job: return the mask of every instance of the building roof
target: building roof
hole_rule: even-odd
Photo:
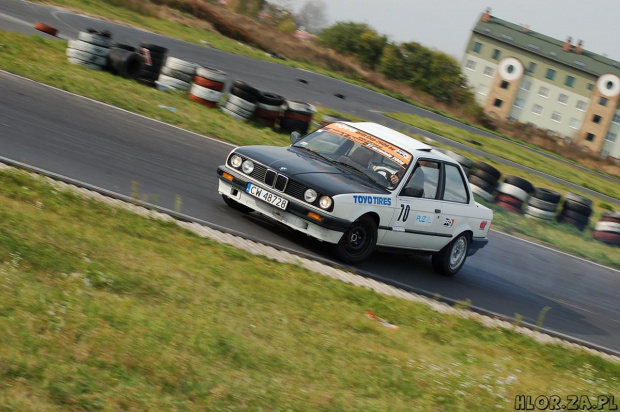
[[[491,15],[488,22],[479,20],[472,32],[485,36],[540,56],[574,68],[581,71],[597,76],[607,73],[613,73],[620,76],[620,62],[608,58],[586,50],[579,54],[575,52],[576,44],[573,42],[572,51],[568,52],[563,50],[564,41],[555,39],[532,30],[527,29],[522,26],[505,21]]]

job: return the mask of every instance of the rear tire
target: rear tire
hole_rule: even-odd
[[[241,204],[225,195],[221,195],[225,203],[231,208],[243,213],[248,213],[252,211],[252,209],[246,206]]]
[[[466,260],[469,246],[469,240],[466,234],[461,234],[440,251],[432,256],[432,264],[435,271],[445,276],[454,276],[462,267]]]
[[[351,225],[344,233],[342,237],[336,246],[335,250],[337,258],[346,263],[353,264],[361,262],[369,257],[374,251],[377,239],[377,225],[373,219],[369,216],[362,216]]]

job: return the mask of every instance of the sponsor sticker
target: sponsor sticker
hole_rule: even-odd
[[[399,226],[395,226],[391,229],[394,231],[399,232],[405,232],[405,227]]]
[[[433,221],[433,216],[431,215],[424,215],[418,214],[415,219],[415,223],[418,224],[431,225]]]
[[[152,61],[149,49],[142,47],[141,49],[143,57],[144,63],[149,66],[152,66]]]
[[[387,197],[377,196],[355,195],[353,195],[354,203],[359,204],[370,204],[386,206],[391,206],[391,198]]]
[[[445,218],[445,220],[443,224],[444,227],[453,227],[453,225],[455,221],[455,219],[447,218]]]

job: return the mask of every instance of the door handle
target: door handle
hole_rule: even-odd
[[[439,209],[435,209],[435,213],[439,214],[440,212],[441,214],[441,210]]]

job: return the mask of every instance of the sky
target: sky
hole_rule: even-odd
[[[366,23],[394,42],[417,42],[427,47],[444,52],[460,60],[464,53],[471,31],[485,9],[489,7],[493,16],[517,24],[529,25],[530,29],[557,39],[566,40],[570,35],[575,43],[579,39],[583,40],[585,49],[620,61],[620,37],[617,30],[620,25],[620,0],[322,0],[327,7],[326,12],[330,25],[338,21],[350,21]],[[280,0],[290,4],[292,9],[296,11],[308,0]]]

